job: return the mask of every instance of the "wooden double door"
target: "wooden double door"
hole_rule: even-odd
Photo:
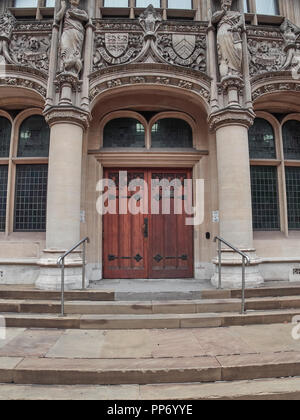
[[[109,194],[110,200],[115,200],[115,214],[108,213],[103,216],[103,248],[104,278],[110,279],[177,278],[193,278],[193,227],[186,224],[187,215],[183,201],[187,199],[186,194],[181,193],[182,207],[183,211],[178,215],[178,197],[175,203],[176,189],[172,188],[168,190],[150,188],[163,180],[176,181],[175,185],[184,184],[184,180],[192,177],[191,170],[153,169],[106,169],[104,178],[113,180],[116,186],[114,194]],[[130,200],[135,200],[143,209],[143,213],[133,214],[129,211],[124,215],[124,202],[129,204]],[[140,189],[136,187],[135,191],[129,191],[120,185],[120,171],[127,173],[127,187],[133,179],[137,185],[141,185]],[[163,214],[163,194],[168,194],[170,210],[169,214]],[[139,191],[144,193],[143,199],[140,199]],[[144,190],[145,182],[148,187]]]

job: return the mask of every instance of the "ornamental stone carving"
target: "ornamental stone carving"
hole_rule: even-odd
[[[215,131],[225,126],[232,125],[241,125],[249,129],[253,124],[255,118],[255,114],[249,110],[244,109],[236,110],[226,109],[221,110],[210,115],[208,121],[209,127],[211,131]]]
[[[165,63],[177,66],[187,67],[193,69],[204,72],[206,71],[206,31],[207,27],[202,23],[188,24],[178,24],[167,22],[163,22],[160,13],[155,10],[153,6],[149,6],[141,15],[139,19],[139,24],[135,23],[123,23],[117,24],[113,21],[109,21],[105,23],[95,20],[94,23],[96,30],[94,45],[94,50],[93,71],[116,65],[147,62]]]
[[[300,28],[295,25],[286,18],[280,28],[285,42],[285,47],[284,49],[287,55],[285,62],[283,66],[283,70],[289,69],[292,65],[296,65],[300,63],[299,50],[297,55],[297,42],[300,32]]]
[[[49,56],[51,44],[51,40],[50,36],[41,35],[23,34],[13,34],[10,45],[10,52],[14,62],[24,66],[35,68],[43,71],[48,72],[49,68]]]
[[[218,51],[219,67],[221,78],[232,76],[240,76],[242,72],[243,48],[241,33],[245,28],[244,20],[242,14],[231,10],[232,0],[222,0],[221,2],[222,10],[215,13],[212,17],[212,23],[217,25],[217,43]]]
[[[78,77],[82,68],[82,52],[85,33],[84,23],[86,23],[89,19],[88,14],[83,9],[79,8],[80,0],[70,0],[70,7],[68,10],[66,1],[62,0],[61,3],[61,8],[56,17],[57,22],[63,22],[62,34],[60,42],[60,72],[65,72],[70,73]]]

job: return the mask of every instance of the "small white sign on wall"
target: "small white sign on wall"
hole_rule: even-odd
[[[300,284],[300,264],[296,264],[298,265],[293,266],[290,271],[289,280],[291,282],[299,282]]]
[[[215,223],[219,223],[219,211],[213,211],[212,214],[212,222]]]

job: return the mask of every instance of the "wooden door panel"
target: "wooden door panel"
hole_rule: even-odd
[[[149,262],[150,268],[149,272],[150,278],[189,278],[193,277],[193,230],[192,226],[185,226],[186,216],[184,212],[184,195],[181,193],[182,207],[183,211],[182,214],[175,214],[175,199],[176,191],[171,190],[170,207],[170,214],[162,214],[163,190],[160,194],[160,214],[156,215],[151,214],[151,225],[149,241]],[[159,171],[153,170],[151,173],[151,178],[160,180],[164,178],[169,180],[180,179],[183,186],[184,180],[191,177],[190,171],[183,171],[179,170],[169,171]]]
[[[114,179],[117,185],[117,214],[114,215],[108,214],[103,217],[103,223],[104,227],[103,231],[104,239],[103,251],[104,271],[104,277],[109,279],[118,278],[147,278],[147,261],[148,257],[147,242],[143,235],[144,215],[140,214],[135,215],[129,214],[120,214],[120,198],[124,197],[122,189],[120,188],[116,179],[119,175],[118,171],[113,171],[107,170],[105,173],[105,178]],[[128,170],[128,183],[137,176],[144,179],[145,173],[140,171]],[[128,192],[126,198],[128,203],[134,193]]]

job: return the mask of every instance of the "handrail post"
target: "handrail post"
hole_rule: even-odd
[[[61,317],[63,317],[65,316],[64,305],[64,285],[65,263],[65,259],[63,258],[61,262]]]
[[[221,250],[222,245],[220,239],[218,242],[218,289],[221,289],[222,287],[222,248]]]
[[[245,314],[245,258],[243,255],[242,260],[242,304],[241,313],[244,314]]]
[[[85,281],[86,265],[86,242],[84,242],[83,244],[82,261],[83,259],[82,266],[82,290],[85,290]]]

